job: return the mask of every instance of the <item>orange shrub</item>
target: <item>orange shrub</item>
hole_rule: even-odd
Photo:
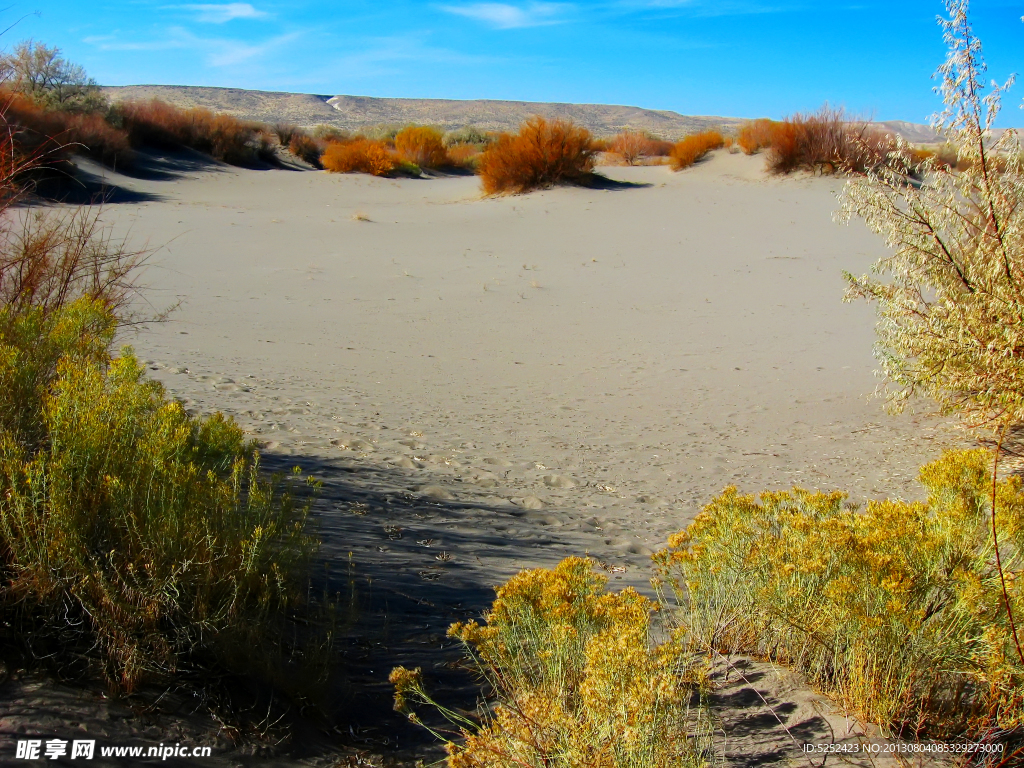
[[[320,160],[322,154],[324,150],[324,144],[303,132],[299,131],[292,134],[288,144],[288,148],[291,153],[316,168],[322,168]]]
[[[677,171],[689,167],[713,150],[722,148],[726,142],[720,132],[713,130],[687,136],[674,146],[669,156],[673,170]]]
[[[409,126],[403,129],[396,135],[394,140],[396,149],[402,159],[414,163],[422,168],[437,168],[448,164],[448,157],[443,140],[443,135],[435,129],[428,127]]]
[[[147,144],[167,148],[185,146],[211,155],[228,163],[246,165],[258,159],[270,159],[269,141],[263,133],[262,126],[202,108],[182,109],[156,99],[146,102],[124,102],[116,106],[115,115],[128,133],[133,145]]]
[[[778,122],[763,118],[744,123],[741,127],[736,137],[736,143],[746,155],[752,155],[771,145],[774,129]]]
[[[608,144],[607,151],[620,156],[627,165],[636,165],[640,163],[646,158],[652,155],[651,139],[645,134],[639,131],[626,130],[622,132],[613,138]]]
[[[481,155],[481,149],[475,145],[469,144],[457,144],[447,150],[448,160],[451,165],[460,168],[475,168]]]
[[[348,142],[329,142],[320,159],[322,166],[329,171],[339,173],[364,173],[381,176],[393,171],[397,164],[384,142],[358,138]]]
[[[852,172],[862,173],[887,163],[894,166],[900,172],[911,172],[914,165],[908,153],[898,153],[895,139],[890,135],[864,122],[850,120],[842,109],[831,108],[826,104],[818,112],[808,115],[797,114],[780,123],[774,123],[767,158],[768,170],[777,173],[789,173],[800,169],[822,173]]]
[[[548,121],[536,115],[527,121],[516,135],[503,134],[483,152],[478,165],[478,173],[481,177],[485,192],[489,194],[516,192],[520,193],[561,183],[579,182],[592,173],[596,154],[590,132],[568,121],[560,120]]]
[[[83,154],[109,165],[131,165],[133,153],[126,133],[113,126],[99,114],[73,113],[47,109],[30,99],[18,93],[0,92],[0,100],[5,108],[1,117],[3,127],[13,134],[15,148],[22,157],[36,157],[36,165],[51,165],[66,159],[72,154]]]

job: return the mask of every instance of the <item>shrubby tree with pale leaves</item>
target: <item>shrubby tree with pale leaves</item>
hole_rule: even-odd
[[[901,163],[887,163],[849,181],[844,192],[840,219],[863,218],[871,229],[885,237],[893,252],[874,264],[874,274],[857,277],[848,274],[848,299],[863,298],[877,302],[879,319],[876,352],[888,385],[889,402],[898,411],[915,392],[934,398],[946,412],[964,414],[973,425],[1003,426],[1024,423],[1024,180],[1020,140],[1015,130],[994,131],[1002,95],[1013,83],[994,84],[984,96],[986,67],[980,43],[969,24],[967,0],[947,0],[948,19],[939,18],[950,53],[937,73],[945,108],[932,123],[956,151],[959,161],[953,168],[928,158],[918,167],[919,182],[899,170]],[[894,151],[909,156],[909,147],[901,140]]]

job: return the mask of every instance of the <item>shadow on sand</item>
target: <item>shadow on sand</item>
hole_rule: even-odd
[[[494,599],[494,588],[523,567],[551,567],[568,554],[583,555],[586,542],[574,528],[545,524],[542,516],[514,505],[431,498],[426,487],[410,493],[409,477],[402,470],[367,466],[316,456],[279,455],[269,451],[263,454],[264,468],[283,476],[298,462],[304,475],[312,475],[323,483],[313,509],[320,541],[320,563],[329,592],[335,595],[343,617],[338,644],[340,664],[332,684],[330,707],[339,740],[349,746],[382,751],[402,766],[443,758],[443,748],[422,728],[413,725],[392,709],[392,689],[386,680],[392,667],[422,668],[427,689],[441,703],[457,711],[474,712],[481,693],[478,683],[463,663],[461,647],[445,635],[454,621],[479,620]],[[797,729],[807,743],[831,740],[830,724],[781,696],[776,698],[760,684],[774,674],[751,667],[742,681],[734,680],[715,695],[712,702],[732,742],[743,746],[742,764],[754,766],[790,761],[795,755],[789,730]],[[638,567],[622,581],[609,579],[609,588],[642,587],[651,573]],[[433,727],[442,729],[447,725],[429,710],[418,713]]]

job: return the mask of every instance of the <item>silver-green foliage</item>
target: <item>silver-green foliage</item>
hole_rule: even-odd
[[[920,168],[923,179],[919,184],[887,163],[847,183],[840,219],[863,218],[871,229],[883,235],[893,252],[876,262],[873,275],[848,275],[848,298],[866,298],[878,303],[878,355],[882,373],[890,384],[889,401],[898,410],[915,391],[936,399],[946,412],[959,412],[979,422],[1014,423],[1024,419],[1024,180],[1019,139],[1015,131],[993,131],[1001,97],[1013,79],[983,95],[985,66],[980,44],[968,21],[966,0],[947,0],[948,19],[940,19],[950,53],[938,72],[945,108],[934,123],[959,156],[958,169],[927,159]],[[895,151],[907,151],[903,143]]]

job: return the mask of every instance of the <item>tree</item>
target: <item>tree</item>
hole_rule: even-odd
[[[0,77],[15,90],[28,96],[49,108],[67,111],[92,111],[102,108],[106,102],[96,82],[86,74],[84,68],[62,58],[60,49],[29,40],[17,44],[12,52],[0,57]]]
[[[955,169],[928,158],[917,168],[924,181],[918,183],[896,163],[886,163],[846,184],[840,220],[862,217],[871,229],[883,235],[893,252],[873,265],[875,276],[891,276],[886,283],[874,276],[846,276],[849,286],[847,299],[864,298],[878,303],[878,341],[875,352],[889,386],[888,398],[897,411],[916,392],[933,397],[947,413],[960,413],[975,425],[1003,426],[1024,423],[1024,182],[1020,141],[1015,131],[993,132],[1002,94],[1012,85],[1013,79],[983,95],[985,66],[980,43],[968,22],[968,0],[947,0],[948,19],[939,18],[950,53],[936,74],[946,108],[932,120],[934,126],[956,150],[958,159]],[[910,158],[909,147],[900,140],[893,151]]]

